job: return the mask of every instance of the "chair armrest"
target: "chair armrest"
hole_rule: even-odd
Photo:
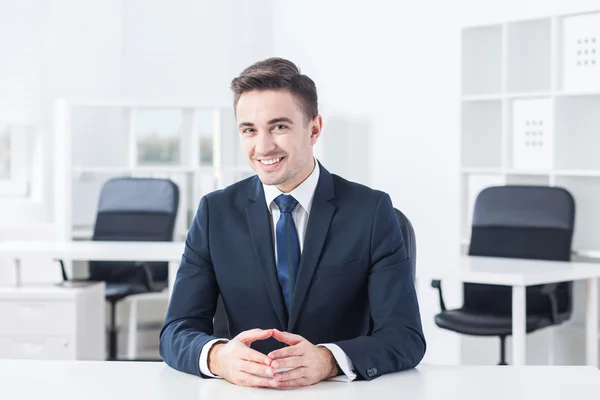
[[[146,283],[148,290],[153,292],[157,290],[156,289],[151,270],[149,264],[146,262],[138,262],[137,261],[136,266],[141,267],[144,272],[146,280],[145,284]]]
[[[551,319],[554,324],[558,323],[558,300],[556,296],[556,290],[558,287],[559,283],[552,283],[550,284],[546,284],[541,287],[541,292],[547,295],[549,299],[551,308]]]
[[[69,280],[67,276],[65,267],[64,263],[62,259],[56,259],[54,260],[59,262],[59,265],[60,263],[62,277],[65,282]]]
[[[549,294],[555,292],[558,287],[559,283],[549,283],[551,284],[546,284],[541,287],[541,292],[545,294]]]
[[[441,311],[443,312],[446,311],[445,301],[444,303],[442,288],[441,284],[441,280],[432,280],[430,285],[434,288],[438,289],[438,293]]]

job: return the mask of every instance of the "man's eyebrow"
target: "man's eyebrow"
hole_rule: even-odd
[[[294,122],[290,119],[286,117],[278,117],[280,118],[275,118],[268,121],[268,124],[273,124],[283,122],[285,122],[289,124],[294,124]]]
[[[294,123],[292,120],[286,117],[279,117],[270,120],[266,123],[270,125],[283,122],[294,125]],[[242,122],[239,124],[239,128],[246,127],[255,127],[254,123],[250,122]]]

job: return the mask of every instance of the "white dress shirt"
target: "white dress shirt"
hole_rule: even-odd
[[[314,195],[318,182],[320,174],[319,163],[315,160],[315,166],[308,178],[288,194],[294,197],[298,202],[292,213],[292,217],[294,221],[298,234],[300,249],[302,251],[304,242],[304,238]],[[332,380],[349,382],[355,380],[356,376],[352,362],[343,350],[338,346],[334,344],[319,344],[318,346],[326,347],[331,351],[338,365],[345,375],[335,376]],[[280,210],[274,200],[283,193],[275,186],[263,184],[264,193],[267,206],[272,218],[272,228],[277,225],[280,215]],[[208,354],[213,345],[218,342],[224,342],[228,340],[224,339],[216,339],[208,342],[202,349],[200,359],[200,369],[203,374],[212,377],[217,377],[210,372],[208,366]],[[274,248],[277,249],[275,230],[272,229]],[[275,259],[277,264],[277,255],[275,251]]]

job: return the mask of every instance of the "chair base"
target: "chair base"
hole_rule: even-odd
[[[498,365],[505,366],[509,364],[506,361],[506,336],[500,336],[500,361]]]
[[[116,306],[117,300],[110,300],[110,317],[109,340],[109,348],[108,361],[117,361],[117,339],[116,316]]]

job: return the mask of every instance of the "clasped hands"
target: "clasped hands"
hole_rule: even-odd
[[[236,385],[256,387],[287,388],[309,386],[337,375],[337,368],[336,361],[332,353],[325,347],[317,347],[301,336],[273,329],[266,330],[260,329],[254,329],[241,333],[227,343],[217,343],[211,349],[208,356],[208,367],[212,374],[219,376]],[[265,355],[249,347],[253,342],[271,338],[290,345]],[[281,372],[276,372],[282,369],[288,370]]]

